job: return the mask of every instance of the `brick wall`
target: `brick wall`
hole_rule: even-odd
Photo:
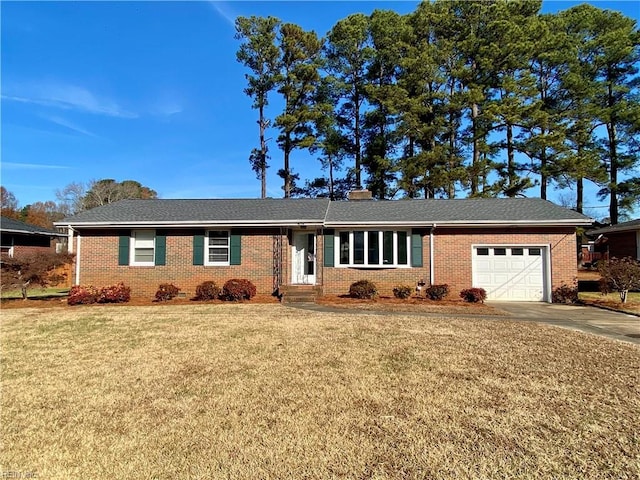
[[[636,244],[636,231],[627,231],[625,232],[616,232],[608,233],[605,235],[608,239],[608,246],[609,258],[615,257],[620,258],[628,257],[637,258],[638,252]]]
[[[132,295],[152,297],[160,283],[171,282],[179,286],[188,297],[194,296],[196,285],[207,280],[213,280],[221,286],[229,278],[247,278],[255,284],[260,294],[270,294],[273,290],[273,235],[280,235],[280,230],[237,230],[242,236],[242,264],[238,266],[192,266],[193,235],[203,231],[187,230],[172,230],[167,234],[166,266],[143,267],[118,265],[118,232],[103,230],[89,230],[82,232],[80,255],[81,272],[80,283],[102,286],[122,281],[132,287]],[[435,283],[448,283],[454,293],[472,284],[472,244],[501,245],[550,245],[553,288],[574,281],[577,271],[575,232],[574,228],[536,229],[456,229],[436,228],[434,239],[434,259]],[[377,283],[381,295],[392,295],[393,286],[404,284],[414,287],[421,278],[429,285],[429,233],[423,234],[423,267],[386,269],[323,267],[323,237],[318,230],[316,248],[317,282],[326,294],[347,294],[350,284],[361,279],[369,279]],[[282,236],[282,281],[286,286],[291,280],[291,232]]]
[[[564,283],[571,284],[577,277],[577,258],[575,232],[575,228],[535,229],[512,228],[500,230],[494,229],[452,229],[440,228],[435,230],[434,243],[435,284],[448,283],[452,292],[458,292],[464,288],[472,287],[472,245],[482,244],[487,245],[549,245],[551,254],[552,289]]]
[[[193,255],[193,234],[202,234],[202,231],[186,230],[174,230],[167,232],[166,243],[166,266],[118,266],[118,232],[102,230],[88,230],[81,232],[80,263],[81,269],[79,283],[85,285],[105,286],[121,281],[132,288],[132,296],[140,296],[153,297],[160,283],[175,283],[188,298],[194,296],[196,286],[204,281],[213,280],[221,287],[227,279],[236,278],[246,278],[252,281],[260,294],[272,294],[273,236],[278,231],[266,231],[236,230],[242,237],[242,265],[226,266],[196,266],[192,265]],[[288,245],[285,235],[282,249],[286,252]],[[77,236],[75,240],[77,246]]]
[[[398,285],[408,285],[415,288],[418,281],[422,279],[429,284],[429,233],[422,235],[423,253],[423,267],[417,268],[396,268],[392,269],[382,268],[324,267],[323,272],[323,293],[336,295],[347,294],[351,284],[359,280],[366,279],[373,281],[378,288],[380,295],[387,296],[392,296],[394,287]],[[318,250],[322,254],[322,249]]]

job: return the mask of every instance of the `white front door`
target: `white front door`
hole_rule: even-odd
[[[316,277],[315,273],[316,269],[316,239],[314,233],[304,232],[293,232],[292,245],[292,284],[303,284],[314,285],[316,281]]]

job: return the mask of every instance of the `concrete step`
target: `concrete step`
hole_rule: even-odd
[[[284,303],[315,303],[316,298],[321,295],[321,290],[319,286],[305,285],[292,285],[288,286],[281,286],[280,290],[283,296],[281,301]]]

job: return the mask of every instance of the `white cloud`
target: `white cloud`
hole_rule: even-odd
[[[88,136],[97,138],[98,136],[95,134],[74,123],[63,118],[58,116],[44,116],[43,114],[42,118],[56,124],[78,133]]]
[[[176,99],[165,96],[165,97],[158,99],[152,106],[150,110],[151,114],[164,117],[169,117],[181,113],[184,109],[182,102]]]
[[[228,2],[219,1],[213,0],[209,0],[208,2],[217,13],[229,24],[235,29],[235,20],[237,16],[229,7]]]
[[[34,164],[28,163],[10,162],[6,162],[2,161],[2,169],[14,169],[12,170],[23,169],[31,170],[36,169],[67,169],[71,167],[62,165],[54,165]]]
[[[67,84],[40,84],[36,85],[22,85],[17,88],[6,88],[4,92],[10,92],[2,95],[2,100],[24,103],[34,104],[49,107],[82,112],[112,117],[127,118],[134,118],[139,117],[136,113],[129,111],[111,99],[97,95],[83,87]]]

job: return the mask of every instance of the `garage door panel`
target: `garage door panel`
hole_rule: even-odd
[[[542,247],[525,246],[501,247],[478,247],[473,250],[473,274],[474,286],[484,288],[487,292],[488,299],[499,300],[505,300],[544,301],[545,284],[544,265],[543,259],[547,253],[547,249]],[[489,255],[477,255],[477,248],[482,248],[484,254],[488,250]]]

